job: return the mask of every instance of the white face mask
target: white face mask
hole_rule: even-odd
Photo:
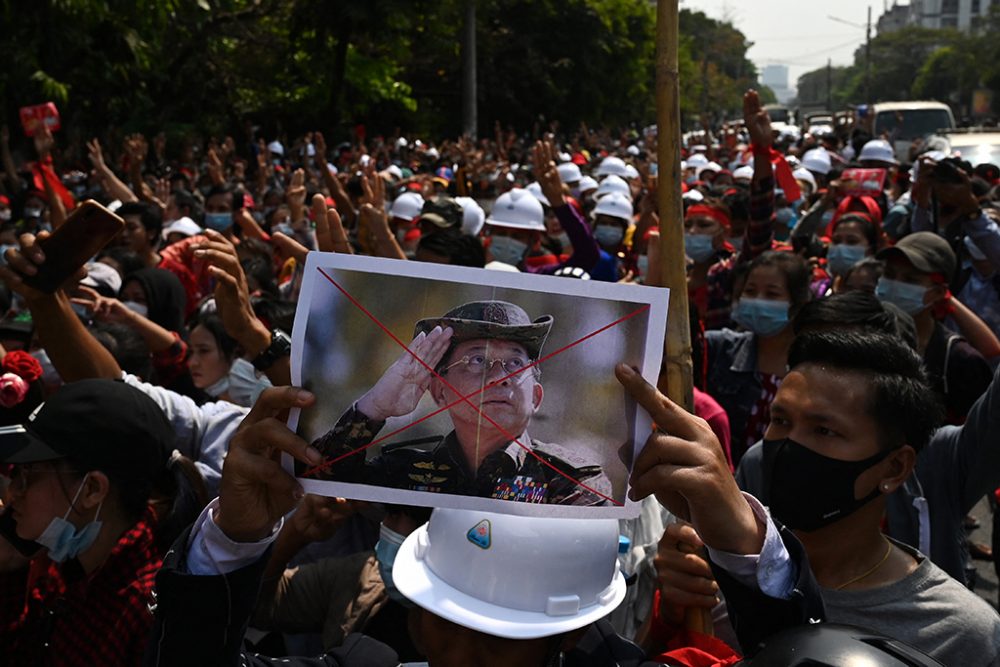
[[[213,398],[219,398],[220,396],[228,391],[230,384],[229,376],[225,375],[216,382],[204,388],[203,391]]]
[[[250,362],[238,357],[232,364],[228,378],[228,395],[231,402],[244,407],[251,407],[255,404],[261,393],[272,385],[268,378],[262,374],[258,375],[256,370]]]
[[[502,236],[493,236],[491,242],[490,251],[496,261],[502,262],[513,266],[517,266],[521,260],[528,248],[527,244],[510,237]]]
[[[78,498],[87,479],[85,475],[64,516],[53,518],[44,531],[35,541],[48,549],[48,556],[53,562],[61,563],[70,558],[75,558],[81,553],[91,547],[99,534],[103,524],[98,519],[103,502],[99,505],[94,519],[79,530],[67,518]]]
[[[134,312],[144,317],[148,317],[148,306],[135,301],[123,301],[122,303],[125,307]]]

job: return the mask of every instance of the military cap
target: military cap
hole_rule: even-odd
[[[554,321],[551,315],[544,315],[533,321],[522,308],[514,304],[502,301],[477,301],[464,304],[449,311],[442,317],[421,319],[415,326],[414,336],[421,332],[428,333],[437,326],[453,328],[454,333],[452,339],[452,345],[466,340],[481,339],[494,339],[515,342],[524,346],[531,360],[539,359],[540,352]]]

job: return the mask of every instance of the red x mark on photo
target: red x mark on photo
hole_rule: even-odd
[[[646,304],[608,324],[546,355],[518,370],[508,374],[468,394],[463,395],[432,367],[417,355],[401,340],[386,327],[382,322],[326,272],[321,268],[316,270],[397,345],[403,349],[459,398],[440,408],[363,446],[326,461],[303,472],[304,477],[312,476],[327,469],[343,459],[358,454],[395,436],[463,402],[469,405],[486,421],[542,464],[578,486],[618,506],[622,506],[622,503],[592,488],[561,470],[546,460],[475,405],[471,399],[491,388],[498,385],[515,376],[530,370],[536,366],[628,320],[649,310],[650,306]]]

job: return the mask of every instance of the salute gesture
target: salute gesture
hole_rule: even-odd
[[[409,347],[386,371],[376,383],[357,403],[358,409],[371,420],[384,421],[390,417],[405,415],[413,411],[429,387],[433,375],[428,368],[435,368],[448,350],[453,332],[451,328],[436,327],[428,333],[420,332],[413,340]]]

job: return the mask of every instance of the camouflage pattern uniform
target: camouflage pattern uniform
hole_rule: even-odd
[[[602,496],[611,496],[612,484],[599,465],[590,464],[567,448],[534,440],[525,434],[518,439],[534,453],[529,453],[515,441],[486,457],[475,472],[469,468],[455,434],[451,434],[386,445],[378,456],[366,461],[364,450],[346,457],[317,475],[316,479],[371,484],[401,489],[503,499],[520,502],[578,505],[603,505],[608,503]],[[333,429],[312,443],[329,460],[365,446],[374,439],[385,423],[370,420],[354,406],[344,414]]]

